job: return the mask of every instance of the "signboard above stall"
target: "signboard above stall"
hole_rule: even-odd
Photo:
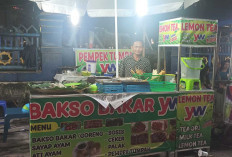
[[[218,21],[216,20],[197,19],[187,18],[176,18],[178,19],[173,19],[165,21],[161,21],[159,24],[159,46],[177,46],[196,47],[194,46],[201,47],[215,47],[217,42]]]
[[[76,70],[80,72],[81,71],[86,70],[86,62],[88,61],[92,61],[96,62],[96,71],[98,72],[102,72],[106,73],[108,72],[112,72],[116,71],[116,56],[115,49],[74,49],[75,53],[76,66],[80,67]],[[119,61],[132,54],[131,49],[120,49],[118,50],[119,54]]]

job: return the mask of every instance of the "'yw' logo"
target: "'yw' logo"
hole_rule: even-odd
[[[194,115],[195,118],[196,117],[200,116],[204,116],[207,106],[202,106],[204,107],[200,106],[196,106],[198,107],[192,106],[194,107],[185,107],[185,109],[187,116],[183,119],[186,121],[190,121]]]
[[[164,41],[169,39],[169,35],[163,35],[163,42],[166,42]]]
[[[166,101],[164,97],[160,97],[158,98],[161,110],[158,111],[158,115],[161,116],[163,116],[167,114],[168,108],[169,110],[170,111],[175,111],[177,103],[177,97],[171,98],[173,97],[168,97],[167,96]]]
[[[199,40],[204,40],[205,38],[205,34],[201,35],[203,34],[194,34],[194,42],[195,42]]]
[[[105,66],[102,62],[100,65],[101,69],[102,72],[106,73],[108,69],[108,72],[116,71],[116,69],[115,64],[111,64],[111,65],[108,63],[105,64]]]

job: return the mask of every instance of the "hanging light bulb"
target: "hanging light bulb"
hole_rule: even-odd
[[[70,17],[71,19],[72,24],[75,26],[79,23],[80,17],[80,16],[77,10],[75,8],[71,13]]]
[[[136,0],[136,11],[138,16],[143,16],[147,14],[147,0]]]

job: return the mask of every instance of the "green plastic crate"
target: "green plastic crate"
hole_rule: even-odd
[[[160,81],[149,81],[150,87],[151,92],[166,92],[175,91],[176,89],[176,83],[172,83],[163,81],[159,82]]]
[[[152,75],[152,73],[145,73],[141,75],[135,74],[133,74],[133,77],[138,79],[152,81],[164,81],[165,76],[163,75]]]

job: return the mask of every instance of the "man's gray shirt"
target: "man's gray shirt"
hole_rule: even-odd
[[[132,69],[135,73],[136,72],[136,68],[141,70],[145,72],[146,73],[151,73],[151,66],[149,60],[147,58],[141,57],[137,62],[134,58],[133,55],[129,56],[128,56],[122,60],[121,61],[119,67],[119,76],[122,77],[131,77],[134,75],[131,72]]]

